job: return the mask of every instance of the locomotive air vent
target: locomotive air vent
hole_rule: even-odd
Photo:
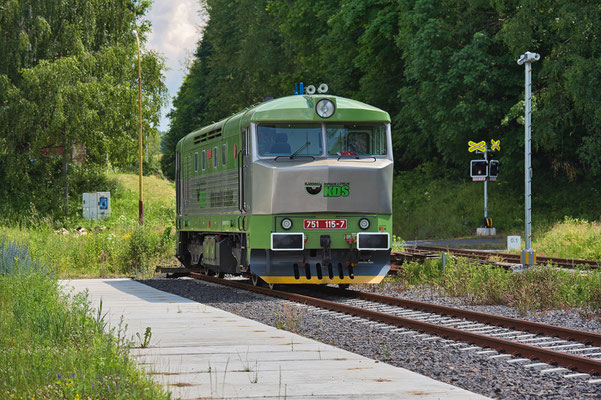
[[[209,140],[220,136],[222,132],[220,128],[215,130],[199,134],[195,136],[194,137],[194,144],[198,144]]]

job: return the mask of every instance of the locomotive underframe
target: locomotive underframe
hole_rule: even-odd
[[[187,267],[207,268],[211,272],[237,275],[250,273],[259,276],[268,283],[377,283],[383,279],[390,267],[390,250],[368,251],[360,251],[355,248],[347,249],[311,248],[295,251],[275,251],[268,249],[253,249],[247,254],[246,233],[236,234],[208,232],[179,232],[176,257]]]

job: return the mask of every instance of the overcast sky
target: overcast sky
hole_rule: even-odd
[[[165,57],[168,69],[165,73],[167,86],[169,91],[169,105],[163,110],[159,130],[168,131],[169,121],[166,115],[171,107],[171,100],[176,94],[183,81],[184,76],[187,71],[187,65],[202,34],[201,29],[205,21],[200,13],[201,8],[199,0],[154,0],[151,9],[145,17],[152,22],[152,31],[145,46],[155,50]]]

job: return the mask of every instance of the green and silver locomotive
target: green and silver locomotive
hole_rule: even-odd
[[[205,274],[233,274],[250,276],[256,285],[261,279],[268,284],[324,284],[379,283],[390,269],[390,236],[392,229],[392,187],[393,163],[389,113],[357,101],[331,95],[294,95],[264,102],[189,134],[178,142],[176,153],[177,231],[178,244],[176,254],[185,267],[199,268]]]

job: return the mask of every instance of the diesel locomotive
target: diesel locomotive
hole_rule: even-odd
[[[244,110],[223,120],[190,133],[179,141],[176,148],[176,200],[177,257],[185,267],[199,268],[202,273],[213,275],[233,274],[250,276],[254,285],[265,281],[271,288],[275,284],[324,284],[379,283],[389,270],[392,224],[392,189],[393,163],[390,118],[387,112],[355,100],[324,94],[301,94],[270,100]]]

